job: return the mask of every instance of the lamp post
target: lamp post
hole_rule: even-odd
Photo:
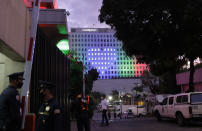
[[[83,98],[85,98],[85,63],[84,65],[85,60],[84,57],[85,58],[84,54],[82,54],[83,57]]]
[[[112,96],[109,96],[109,101],[110,101],[114,98]]]
[[[137,94],[137,90],[135,90],[136,92],[136,96],[137,106],[136,104],[137,112],[137,117],[138,115],[138,107]],[[135,84],[135,88],[139,86],[139,83],[133,83]]]
[[[137,101],[137,117],[138,115],[138,99]],[[137,94],[137,90],[136,93],[136,99],[138,95]]]
[[[122,118],[122,97],[123,91],[122,93],[120,89],[119,93],[120,103],[120,118]]]

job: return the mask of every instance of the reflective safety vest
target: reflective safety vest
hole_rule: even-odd
[[[87,110],[88,110],[89,100],[89,96],[86,97],[88,98],[86,102],[85,102],[81,100],[81,109],[82,111]]]

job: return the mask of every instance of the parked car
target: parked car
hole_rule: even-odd
[[[164,98],[163,102],[158,105],[157,104],[154,108],[154,113],[158,121],[162,120],[162,118],[169,118],[176,119],[178,124],[181,126],[184,125],[185,121],[192,120],[202,120],[202,92],[192,92],[190,93],[184,93],[173,95],[167,96],[169,97]]]
[[[129,109],[124,112],[122,117],[125,118],[129,119],[127,118],[133,118],[134,116],[133,111],[132,113],[132,109]]]
[[[147,113],[145,106],[135,106],[128,109],[131,109],[134,115],[139,117],[142,116],[146,115]]]
[[[108,110],[113,111],[114,111],[115,107],[116,106],[110,105],[108,105]]]
[[[117,116],[121,118],[123,114],[123,118],[124,117],[126,117],[124,115],[128,113],[126,112],[129,110],[131,110],[134,116],[139,116],[137,117],[142,116],[143,116],[147,114],[147,111],[145,106],[130,105],[122,105],[120,106],[116,106],[116,112]]]

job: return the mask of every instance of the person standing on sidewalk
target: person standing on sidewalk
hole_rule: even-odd
[[[21,117],[20,102],[20,98],[19,93],[17,89],[19,89],[22,87],[24,78],[23,77],[23,72],[17,72],[19,73],[14,73],[9,75],[9,81],[10,85],[3,91],[0,97],[0,131],[18,131],[20,130],[21,122]]]
[[[108,103],[106,99],[106,97],[104,94],[101,98],[102,100],[101,101],[102,115],[102,121],[101,125],[103,126],[104,124],[104,120],[105,120],[107,127],[109,123],[108,120],[107,115]]]

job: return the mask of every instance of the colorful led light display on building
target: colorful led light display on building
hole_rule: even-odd
[[[88,29],[84,28],[73,28],[70,33],[70,49],[74,51],[75,52],[74,56],[79,58],[81,62],[83,53],[85,57],[85,63],[84,63],[89,69],[91,68],[95,68],[98,70],[100,79],[108,79],[124,77],[141,77],[144,70],[148,70],[146,66],[146,64],[137,64],[135,58],[130,58],[126,56],[124,51],[122,49],[122,42],[118,41],[114,36],[114,31],[110,29],[105,28],[91,29],[93,28]]]

